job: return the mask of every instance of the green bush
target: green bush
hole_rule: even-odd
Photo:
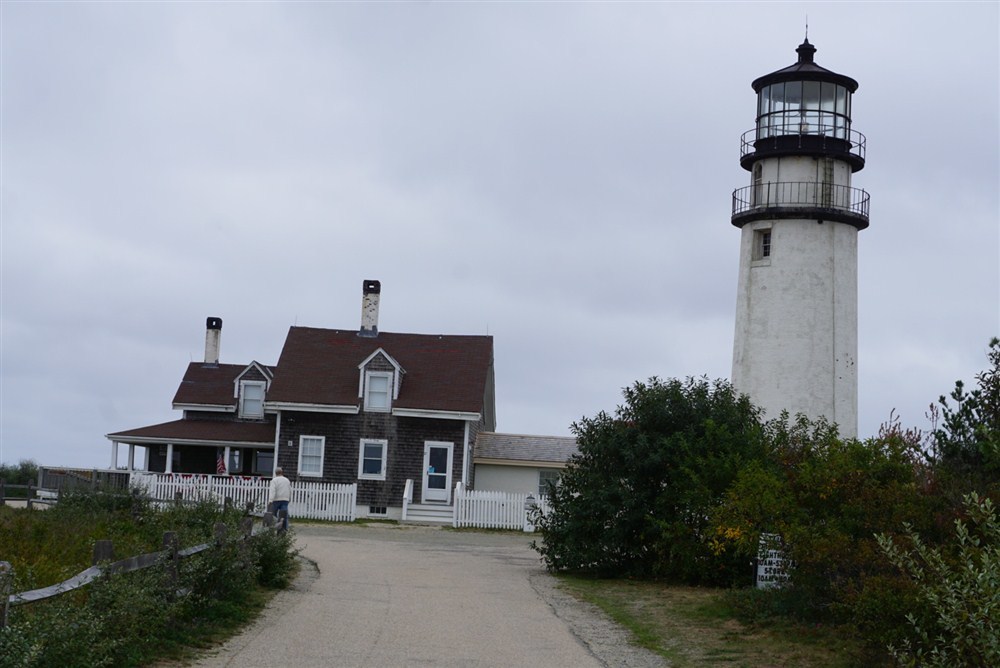
[[[757,409],[726,382],[695,379],[662,381],[656,378],[624,389],[625,402],[612,416],[603,412],[572,425],[580,447],[549,499],[551,512],[534,518],[543,542],[534,544],[550,569],[588,572],[604,576],[661,577],[694,584],[718,584],[749,583],[750,574],[743,559],[712,551],[707,544],[708,516],[745,463],[762,457],[766,449]]]
[[[966,391],[964,381],[958,380],[948,398],[941,395],[937,406],[931,405],[930,416],[932,420],[930,459],[935,469],[941,494],[948,497],[954,506],[961,506],[961,497],[970,490],[983,494],[1000,494],[1000,339],[994,338],[990,341],[987,355],[990,366],[975,376],[976,386],[970,391]]]
[[[281,589],[287,587],[290,583],[295,570],[295,557],[299,554],[299,550],[294,547],[294,536],[293,529],[285,532],[267,532],[256,537],[251,546],[255,553],[255,561],[259,568],[257,578],[259,584],[265,587]]]
[[[780,598],[782,610],[807,622],[851,622],[878,646],[898,638],[904,614],[912,608],[915,592],[882,554],[874,534],[895,530],[906,521],[933,532],[936,502],[928,493],[927,473],[921,462],[919,433],[902,431],[897,424],[886,425],[879,437],[863,441],[841,439],[829,424],[800,417],[792,424],[784,418],[767,424],[773,449],[768,458],[749,463],[739,472],[720,504],[712,510],[713,533],[710,543],[717,552],[733,552],[748,561],[756,557],[761,532],[780,534],[790,563],[790,583],[786,592],[757,595],[762,599]]]
[[[38,479],[38,464],[32,460],[25,460],[21,459],[17,465],[7,464],[0,464],[0,479],[6,483],[12,485],[23,485],[36,484]],[[4,494],[5,497],[25,497],[28,490],[23,490],[5,489]]]
[[[906,614],[913,632],[897,646],[890,646],[890,651],[901,665],[949,668],[956,666],[1000,666],[1000,522],[990,499],[982,499],[973,492],[963,500],[970,524],[956,520],[954,541],[945,548],[929,546],[907,525],[907,541],[897,541],[887,535],[880,535],[877,540],[888,558],[915,583],[919,597],[934,614],[931,620],[922,620],[914,613]],[[900,546],[908,541],[909,547]]]

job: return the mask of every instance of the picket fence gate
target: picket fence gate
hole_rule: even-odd
[[[222,475],[133,472],[129,487],[141,488],[150,498],[163,501],[173,500],[179,497],[185,500],[199,500],[212,499],[221,504],[229,497],[238,508],[250,503],[259,510],[267,508],[270,479],[257,477],[228,476]],[[332,521],[354,521],[356,517],[357,484],[309,483],[297,482],[292,485],[292,495],[289,506],[289,517],[327,520]]]
[[[534,526],[530,524],[528,509],[532,506],[538,506],[544,514],[550,510],[545,496],[537,497],[532,495],[494,491],[468,490],[459,482],[455,488],[454,527],[466,527],[534,531]]]

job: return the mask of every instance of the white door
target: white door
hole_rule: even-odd
[[[453,443],[427,441],[425,445],[425,450],[423,464],[424,469],[422,491],[422,502],[427,503],[448,503],[450,499],[450,489]]]

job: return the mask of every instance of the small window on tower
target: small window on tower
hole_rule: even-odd
[[[755,230],[754,237],[753,260],[756,261],[768,259],[771,255],[771,229]]]

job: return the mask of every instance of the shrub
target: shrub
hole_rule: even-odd
[[[0,464],[0,480],[4,480],[7,483],[21,485],[33,484],[37,482],[38,476],[38,465],[34,460],[26,459],[21,459],[17,465],[7,464]]]
[[[904,666],[952,667],[957,666],[1000,666],[1000,522],[991,501],[973,493],[965,496],[964,505],[970,524],[957,519],[951,551],[929,545],[907,524],[907,549],[885,534],[878,537],[879,545],[891,561],[916,584],[919,597],[933,612],[932,621],[922,621],[913,613],[905,615],[912,628],[912,635],[897,646],[890,646],[890,652]]]
[[[99,499],[70,495],[45,513],[0,508],[0,545],[16,570],[15,592],[52,584],[84,569],[89,564],[95,538],[112,538],[117,558],[160,550],[164,530],[176,530],[181,547],[214,541],[214,523],[224,520],[229,530],[224,545],[180,561],[176,580],[162,567],[102,577],[84,589],[46,601],[11,608],[9,626],[0,631],[0,667],[142,665],[157,655],[162,645],[216,620],[242,620],[258,582],[277,587],[288,582],[294,563],[291,536],[269,532],[246,542],[238,530],[240,514],[208,502],[158,511],[143,500],[120,495]],[[44,571],[47,581],[39,582],[39,574]]]
[[[662,381],[655,378],[624,390],[625,403],[612,416],[602,412],[572,425],[580,446],[550,498],[550,513],[535,518],[543,542],[533,544],[551,570],[585,571],[599,575],[662,577],[697,584],[729,584],[751,578],[744,561],[727,554],[714,553],[707,544],[708,515],[745,463],[762,457],[765,447],[757,408],[725,382],[696,379]]]
[[[260,585],[270,588],[284,588],[289,585],[295,570],[295,559],[300,550],[293,548],[294,540],[293,530],[283,532],[267,532],[256,537],[251,546],[255,553],[255,560],[259,568],[257,579]]]
[[[970,490],[983,494],[1000,493],[1000,339],[994,338],[989,342],[988,353],[989,367],[976,375],[976,387],[968,392],[962,380],[956,381],[955,388],[949,395],[951,402],[944,395],[939,398],[939,406],[931,406],[930,415],[932,422],[930,457],[942,487],[942,493],[950,497],[955,506],[960,506],[960,497]]]
[[[806,621],[850,622],[881,646],[899,636],[898,629],[913,602],[914,589],[901,578],[879,549],[874,534],[894,530],[906,521],[930,531],[933,524],[933,500],[926,492],[926,472],[921,464],[919,433],[902,431],[895,422],[886,426],[878,437],[864,441],[839,439],[834,428],[822,421],[811,422],[800,416],[793,424],[784,417],[767,425],[773,449],[768,458],[749,463],[738,474],[721,502],[712,512],[712,548],[718,552],[733,552],[748,561],[756,557],[761,531],[781,534],[791,566],[789,590],[757,596],[761,599],[780,598],[780,609]]]

